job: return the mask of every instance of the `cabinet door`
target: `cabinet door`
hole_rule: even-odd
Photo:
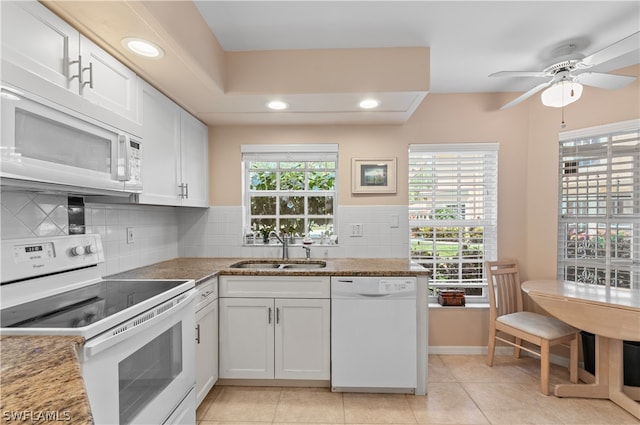
[[[185,189],[185,196],[181,205],[188,206],[209,207],[209,194],[208,183],[209,179],[208,166],[208,128],[201,122],[185,111],[181,109],[181,163],[182,183],[188,185]]]
[[[217,380],[218,358],[218,314],[217,301],[214,301],[200,310],[196,314],[196,391],[197,405],[199,405],[206,396]]]
[[[326,380],[330,379],[330,299],[275,299],[276,316],[275,339],[275,379],[313,379]]]
[[[34,75],[63,88],[78,93],[78,79],[70,77],[77,73],[77,66],[68,63],[77,59],[79,46],[79,32],[37,2],[2,2],[2,34],[2,59],[11,65],[3,69],[3,80],[7,81],[25,89],[34,89],[24,85],[32,81],[27,74]],[[38,93],[46,98],[47,93]]]
[[[220,363],[219,374],[220,378],[246,378],[269,379],[274,377],[274,300],[266,298],[220,298],[219,302],[220,312]]]
[[[98,46],[83,36],[80,36],[80,53],[82,60],[82,76],[83,82],[79,92],[83,97],[94,103],[133,121],[139,123],[141,119],[138,115],[138,101],[140,96],[138,82],[136,74]]]
[[[180,111],[176,104],[148,84],[143,83],[143,137],[142,160],[142,172],[143,192],[139,197],[141,203],[168,205],[180,205],[179,191],[180,177],[179,171],[180,145]]]

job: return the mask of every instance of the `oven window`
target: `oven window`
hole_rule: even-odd
[[[182,334],[181,323],[178,323],[171,328],[164,332],[119,363],[118,369],[119,387],[119,410],[120,424],[130,424],[137,414],[171,383],[182,370]]]

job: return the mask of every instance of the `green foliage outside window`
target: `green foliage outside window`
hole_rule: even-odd
[[[322,162],[304,161],[286,162],[250,162],[249,167],[250,227],[261,234],[275,230],[279,233],[299,237],[309,234],[317,236],[322,235],[328,236],[333,233],[333,221],[335,196],[336,162]]]

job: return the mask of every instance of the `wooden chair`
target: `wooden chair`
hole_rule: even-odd
[[[577,383],[578,375],[578,340],[579,331],[556,318],[523,310],[523,300],[520,279],[516,260],[503,260],[499,261],[485,261],[485,268],[488,284],[490,307],[490,314],[488,352],[487,364],[493,366],[496,339],[515,347],[514,357],[520,358],[520,350],[524,350],[535,355],[541,359],[541,392],[549,396],[549,378],[550,364],[549,357],[550,347],[561,344],[569,344],[570,352],[569,370],[571,382]],[[522,344],[523,340],[537,346],[539,350],[532,349]],[[499,336],[498,332],[513,336],[513,341]]]

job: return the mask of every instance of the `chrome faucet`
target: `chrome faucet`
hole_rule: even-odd
[[[288,239],[286,234],[281,238],[275,231],[271,231],[268,236],[268,237],[275,236],[278,241],[282,244],[282,250],[283,248],[282,255],[282,259],[287,259],[289,258],[288,247]]]

